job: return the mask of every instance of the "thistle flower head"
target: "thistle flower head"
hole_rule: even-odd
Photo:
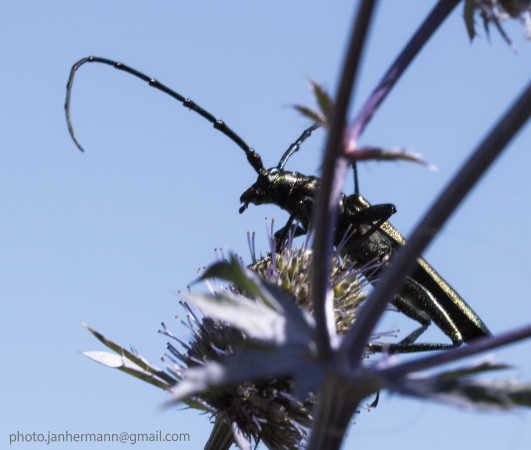
[[[275,250],[276,243],[270,232],[269,237],[271,251],[267,256],[256,259],[254,247],[254,239],[248,238],[253,263],[247,267],[263,280],[276,285],[280,288],[292,295],[297,305],[311,313],[313,308],[310,298],[310,272],[312,257],[312,250],[308,248],[308,239],[298,248],[293,245],[293,240],[291,235],[280,252]],[[337,251],[332,257],[331,266],[331,271],[329,279],[334,301],[336,326],[339,333],[343,333],[354,323],[358,308],[367,295],[367,281],[362,270],[356,270],[351,262],[344,260]]]
[[[269,448],[282,449],[299,448],[312,422],[311,412],[316,398],[311,393],[302,400],[293,393],[292,379],[288,377],[267,377],[258,380],[206,389],[188,398],[188,404],[195,403],[212,414],[216,419],[213,433],[216,437],[213,448],[219,448],[221,441],[227,441],[228,434],[237,442],[263,441]],[[214,361],[224,361],[253,345],[253,340],[242,331],[222,321],[214,320],[208,317],[199,318],[186,302],[181,302],[187,313],[188,319],[185,323],[192,333],[192,340],[187,343],[180,341],[165,328],[162,332],[178,342],[184,350],[180,351],[170,342],[167,347],[168,353],[165,359],[168,371],[178,380],[182,380],[184,371],[191,368],[202,366]],[[296,305],[310,314],[313,308],[309,299],[310,289],[310,270],[312,253],[308,246],[308,240],[300,248],[294,247],[291,235],[281,251],[275,251],[276,244],[271,232],[268,237],[271,251],[266,257],[255,258],[254,235],[248,235],[252,262],[248,268],[266,282],[283,290],[291,295]],[[340,333],[349,328],[355,320],[357,308],[366,297],[365,287],[367,282],[361,273],[353,268],[336,255],[333,259],[330,280],[334,301],[337,327]],[[233,286],[228,286],[228,290],[242,294]],[[225,438],[219,438],[220,428],[225,430],[220,433]]]
[[[228,441],[230,445],[234,441],[244,448],[251,438],[256,442],[263,441],[269,448],[288,449],[297,449],[311,425],[312,417],[313,399],[309,398],[306,402],[300,402],[291,393],[291,380],[287,378],[267,378],[261,380],[208,389],[189,399],[188,404],[195,405],[200,409],[209,411],[216,420],[215,432],[223,437],[211,440],[212,448],[222,448],[220,442]],[[167,344],[168,353],[163,359],[167,365],[167,369],[176,379],[176,384],[181,379],[184,370],[200,366],[213,361],[222,361],[234,355],[240,347],[244,347],[247,340],[245,334],[236,328],[219,321],[213,320],[207,317],[198,318],[188,304],[180,302],[188,312],[188,320],[186,324],[192,333],[192,339],[187,343],[180,341],[164,327],[162,333],[178,341],[185,351],[180,351],[171,343]]]

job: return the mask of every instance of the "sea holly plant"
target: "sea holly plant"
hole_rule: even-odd
[[[312,373],[323,378],[315,363],[314,324],[311,313],[309,274],[312,259],[307,240],[301,247],[294,247],[291,233],[286,245],[277,253],[272,230],[269,234],[270,254],[257,259],[253,238],[249,237],[252,260],[248,268],[242,266],[239,258],[233,255],[210,266],[198,280],[220,279],[231,283],[224,287],[210,283],[211,294],[187,294],[181,304],[187,314],[183,324],[191,331],[192,339],[188,342],[181,341],[163,323],[161,333],[170,338],[164,358],[165,369],[157,368],[136,353],[112,342],[85,324],[87,329],[113,352],[95,351],[83,352],[86,356],[109,367],[117,369],[173,394],[166,407],[182,401],[188,406],[211,414],[215,423],[207,448],[225,448],[236,442],[240,448],[249,448],[252,441],[262,441],[270,448],[299,448],[311,429],[315,395],[311,390],[320,383],[312,378]],[[356,314],[367,295],[365,274],[374,268],[369,265],[362,271],[351,268],[336,252],[333,257],[330,284],[334,302],[335,318],[339,333],[345,332],[356,321]],[[381,337],[397,334],[389,332],[373,336],[367,348],[367,355],[386,347]],[[261,365],[265,360],[268,364],[268,376]],[[294,383],[297,378],[306,381]]]
[[[308,273],[311,262],[311,250],[304,245],[300,248],[291,247],[291,242],[277,254],[271,238],[272,252],[267,256],[253,260],[249,268],[243,267],[236,255],[215,263],[205,271],[200,280],[215,278],[230,282],[229,287],[212,287],[210,294],[187,294],[181,304],[187,313],[183,324],[191,330],[192,338],[189,342],[180,341],[163,323],[161,333],[170,338],[163,361],[166,369],[158,368],[133,351],[118,345],[85,324],[86,329],[113,352],[95,351],[83,352],[86,356],[109,367],[117,369],[171,393],[166,408],[183,401],[188,407],[210,414],[214,420],[214,427],[205,448],[229,448],[234,442],[241,448],[250,448],[252,441],[262,441],[270,448],[298,449],[306,443],[313,421],[312,412],[317,399],[316,392],[326,376],[327,365],[317,359],[315,340],[315,323],[310,314]],[[483,360],[463,368],[434,374],[416,373],[389,383],[388,389],[401,394],[448,404],[471,407],[480,410],[510,409],[519,406],[531,406],[531,385],[493,380],[478,380],[472,376],[509,367],[489,360]],[[359,309],[366,298],[364,274],[347,266],[334,253],[330,283],[339,337],[355,323]],[[386,348],[378,339],[395,334],[388,332],[372,336],[363,357]],[[383,372],[395,366],[384,356],[371,365]],[[385,385],[372,382],[371,386],[378,389]]]
[[[165,369],[157,368],[135,352],[118,345],[86,325],[87,329],[112,352],[96,351],[83,352],[86,356],[109,367],[117,369],[171,393],[167,408],[178,402],[212,415],[214,426],[206,448],[227,448],[235,442],[240,448],[250,448],[252,441],[262,441],[270,448],[298,448],[306,442],[313,422],[312,412],[316,402],[316,391],[326,375],[326,366],[317,360],[315,341],[315,322],[312,318],[309,300],[309,270],[313,253],[306,245],[296,248],[291,241],[279,252],[275,252],[275,241],[270,237],[271,253],[257,260],[252,244],[252,262],[247,269],[241,265],[240,258],[233,255],[210,266],[198,280],[220,279],[231,283],[226,287],[212,285],[210,294],[189,293],[181,304],[187,314],[183,324],[191,331],[192,339],[188,342],[180,341],[163,322],[161,332],[170,339],[164,359]],[[391,388],[402,394],[460,405],[466,404],[481,409],[507,409],[524,403],[521,398],[529,395],[529,388],[519,384],[500,385],[495,382],[469,380],[472,375],[508,367],[488,361],[465,369],[435,375],[418,374]],[[345,265],[336,252],[332,259],[330,285],[339,337],[355,323],[359,309],[367,297],[364,273]],[[386,348],[380,336],[396,336],[393,331],[372,336],[363,357]],[[386,357],[378,359],[378,368],[383,369],[391,366]]]
[[[512,380],[478,379],[472,376],[492,371],[502,370],[510,368],[506,365],[483,359],[462,368],[433,374],[416,373],[403,380],[396,386],[396,390],[404,394],[432,400],[452,405],[480,410],[507,410],[519,406],[531,407],[531,385],[518,383]]]
[[[330,211],[335,212],[347,165],[342,156],[354,154],[363,130],[374,113],[419,50],[459,2],[440,0],[376,87],[352,123],[345,127],[345,119],[365,39],[372,15],[375,1],[362,1],[357,13],[345,59],[326,146],[322,168],[322,184],[314,217],[315,231],[312,294],[316,316],[317,343],[319,358],[328,364],[327,376],[319,391],[317,406],[314,411],[315,420],[308,448],[339,448],[352,415],[361,401],[379,384],[390,389],[404,381],[413,373],[531,336],[531,325],[500,336],[479,339],[465,347],[451,350],[388,368],[367,367],[362,360],[365,346],[371,333],[389,301],[402,284],[406,275],[413,269],[415,261],[433,237],[433,230],[439,230],[460,202],[512,138],[527,121],[531,110],[531,85],[526,86],[522,93],[485,138],[418,225],[407,245],[399,251],[363,307],[356,323],[343,338],[338,349],[333,346],[335,336],[329,325],[330,303],[326,297],[327,287],[325,274],[329,271],[328,259],[335,217]]]
[[[302,303],[298,297],[304,289],[286,292],[284,284],[289,284],[289,277],[268,277],[282,263],[272,250],[269,262],[258,268],[262,277],[244,268],[236,257],[215,263],[206,270],[201,279],[216,278],[230,282],[232,287],[206,294],[191,294],[186,299],[205,315],[200,318],[189,308],[189,326],[194,330],[192,342],[181,342],[163,326],[163,333],[184,348],[180,351],[169,343],[165,371],[154,367],[134,352],[128,351],[91,330],[114,354],[90,351],[87,356],[123,371],[170,392],[168,407],[180,402],[210,412],[215,418],[214,430],[205,448],[229,448],[234,442],[241,448],[249,448],[252,440],[261,441],[271,448],[339,449],[351,420],[366,399],[383,390],[433,401],[491,409],[505,409],[531,406],[531,385],[522,383],[479,379],[481,375],[506,369],[507,365],[484,359],[449,370],[440,366],[531,337],[531,323],[505,333],[475,340],[463,346],[402,362],[386,357],[367,359],[379,318],[432,238],[487,169],[528,120],[531,109],[531,85],[525,86],[520,95],[501,116],[420,222],[406,245],[395,256],[370,294],[338,306],[331,277],[335,266],[332,239],[340,195],[349,164],[361,158],[359,141],[368,122],[419,51],[458,4],[459,0],[440,0],[384,75],[352,121],[346,118],[366,38],[377,1],[361,0],[357,9],[336,95],[333,101],[314,83],[319,109],[297,108],[328,131],[322,167],[321,184],[312,221],[314,232],[311,263],[305,274],[308,294]],[[474,31],[472,19],[478,11],[485,23],[499,23],[487,14],[489,7],[503,8],[509,15],[528,20],[529,2],[464,1],[465,18],[469,32]],[[345,315],[346,306],[354,308]],[[347,284],[355,284],[353,276]]]

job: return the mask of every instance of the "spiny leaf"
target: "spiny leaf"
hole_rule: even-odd
[[[517,51],[512,41],[501,25],[501,20],[506,19],[508,14],[514,18],[520,17],[526,28],[526,18],[531,12],[529,6],[518,7],[513,9],[513,2],[466,0],[464,4],[464,18],[466,29],[471,41],[475,38],[476,34],[475,25],[475,14],[478,10],[481,18],[487,39],[490,41],[490,24],[492,22],[509,47],[515,51]]]
[[[233,355],[220,362],[208,362],[200,366],[190,368],[185,370],[181,381],[171,389],[172,399],[165,403],[167,407],[201,392],[219,387],[257,379],[272,377],[291,376],[298,378],[307,378],[311,380],[322,380],[324,371],[323,367],[312,361],[306,349],[299,345],[286,345],[281,347],[272,347],[268,350],[244,352]],[[311,388],[316,389],[318,385],[316,384]]]
[[[403,394],[430,399],[459,406],[463,406],[479,410],[505,410],[520,406],[531,407],[531,385],[504,380],[491,380],[479,379],[471,376],[488,372],[506,369],[508,365],[483,360],[476,364],[449,371],[442,372],[434,375],[412,374],[396,384],[390,383],[390,389],[397,390]]]
[[[491,371],[504,370],[511,368],[511,366],[502,363],[496,364],[488,362],[484,362],[475,366],[469,367],[465,367],[460,369],[449,371],[442,372],[437,375],[438,378],[442,380],[448,380],[462,378],[469,376],[487,372]]]
[[[523,406],[531,407],[531,384],[524,384],[515,388],[508,394],[510,398],[516,405]]]
[[[293,105],[294,110],[295,109],[303,115],[307,117],[324,128],[328,128],[328,123],[325,117],[324,117],[317,111],[305,106],[299,105]]]
[[[323,87],[316,82],[310,79],[310,83],[318,104],[323,117],[325,118],[327,123],[330,124],[331,122],[331,115],[335,104]]]
[[[527,407],[531,407],[531,385],[521,385],[515,382],[500,380],[473,380],[461,382],[450,383],[440,388],[439,393],[434,396],[440,399],[452,403],[472,407],[478,409],[485,409],[504,410],[511,409],[517,406]]]
[[[262,292],[267,296],[275,301],[282,309],[282,311],[287,320],[288,327],[288,341],[298,341],[297,335],[300,335],[303,339],[307,341],[313,338],[314,319],[311,315],[297,305],[293,296],[274,284],[262,281],[258,276],[256,281],[259,281]]]
[[[425,166],[430,170],[436,170],[436,167],[421,158],[419,154],[408,152],[402,148],[395,148],[387,149],[378,147],[366,146],[350,150],[344,154],[346,158],[353,162],[368,160],[384,161],[389,160],[400,160],[418,163]]]
[[[311,327],[313,320],[296,306],[294,299],[288,294],[271,284],[263,282],[254,272],[244,270],[235,256],[231,255],[229,261],[222,261],[209,266],[200,279],[217,278],[233,283],[239,290],[246,293],[253,298],[259,298],[269,310],[269,312],[261,306],[248,299],[244,299],[228,294],[224,296],[198,296],[190,295],[188,298],[207,314],[214,318],[226,321],[254,336],[260,330],[265,331],[269,328],[261,326],[253,333],[250,324],[258,321],[269,320],[275,315],[277,327],[274,334],[269,338],[281,339],[281,341],[300,342],[311,338],[313,332]],[[228,314],[228,306],[224,306],[225,310],[219,308],[220,302],[230,305],[232,313]],[[199,302],[204,306],[199,306]],[[234,317],[229,316],[233,313]]]
[[[286,341],[285,331],[286,327],[286,320],[284,316],[275,310],[257,302],[244,297],[229,293],[225,295],[195,294],[190,294],[186,295],[186,299],[200,310],[204,315],[216,320],[225,322],[241,330],[251,338],[266,341],[278,343],[282,343]]]
[[[512,41],[502,26],[498,17],[494,16],[492,19],[498,31],[509,47],[514,51],[516,51],[516,47],[514,45]]]
[[[476,35],[475,28],[474,18],[475,8],[475,0],[465,0],[464,5],[464,19],[468,35],[472,42]]]
[[[102,334],[93,329],[86,323],[81,324],[86,328],[101,342],[106,346],[118,354],[126,358],[133,363],[138,366],[143,370],[161,379],[170,384],[174,384],[175,380],[163,371],[151,365],[145,360],[142,358],[137,356],[130,351],[104,337]]]
[[[165,390],[171,389],[171,388],[175,383],[170,384],[167,382],[159,379],[150,372],[146,371],[125,357],[114,353],[99,351],[86,351],[81,353],[93,360],[106,366],[120,370],[144,381]]]
[[[190,294],[186,295],[187,300],[193,304],[207,316],[213,319],[225,322],[241,330],[251,338],[279,345],[287,343],[307,343],[313,336],[313,330],[310,324],[311,320],[306,318],[290,296],[273,286],[267,286],[270,291],[266,291],[264,295],[270,303],[285,302],[287,309],[280,306],[274,309],[261,303],[230,292],[215,295],[207,294]],[[270,292],[275,292],[275,296],[270,295]]]
[[[245,294],[252,298],[261,298],[267,305],[268,301],[264,296],[259,286],[248,273],[246,274],[235,255],[230,255],[229,261],[220,261],[209,266],[199,279],[192,283],[196,283],[211,278],[216,278],[233,283],[236,288]],[[272,309],[276,306],[270,304],[269,304]]]

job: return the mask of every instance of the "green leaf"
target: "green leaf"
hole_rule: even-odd
[[[176,380],[165,372],[151,365],[142,358],[138,357],[129,351],[117,344],[107,339],[102,335],[83,322],[83,326],[89,330],[97,339],[109,348],[113,350],[116,354],[106,352],[96,351],[82,352],[85,356],[108,367],[115,368],[156,386],[169,391],[176,384]],[[184,402],[190,407],[208,412],[210,411],[201,404],[191,399]]]
[[[101,351],[86,351],[81,353],[93,360],[106,366],[120,370],[153,385],[165,390],[170,390],[175,383],[170,384],[165,381],[158,378],[152,373],[145,370],[123,356],[113,353]]]
[[[323,87],[316,82],[312,80],[310,80],[311,87],[315,96],[321,112],[325,118],[327,123],[330,124],[331,122],[331,117],[334,107],[334,103],[333,101]]]
[[[235,256],[231,255],[229,261],[218,262],[207,268],[200,280],[214,277],[233,283],[236,288],[253,298],[259,298],[262,303],[255,302],[249,298],[229,292],[217,295],[197,294],[190,294],[185,296],[206,315],[218,320],[227,322],[240,329],[253,338],[277,343],[294,342],[305,343],[313,338],[313,319],[299,308],[290,294],[271,284],[263,281],[254,273],[243,268]]]
[[[398,383],[391,383],[388,387],[401,393],[445,403],[472,408],[478,410],[505,410],[520,406],[531,407],[531,384],[520,384],[514,381],[477,379],[474,375],[505,369],[510,366],[503,364],[498,364],[483,360],[476,364],[454,370],[442,372],[434,375],[413,374]]]
[[[310,108],[300,105],[293,105],[294,110],[295,109],[304,116],[309,118],[316,123],[325,128],[328,128],[328,122],[327,122],[325,117],[321,116],[318,112]]]
[[[407,152],[404,148],[395,148],[387,149],[379,147],[366,146],[347,151],[344,155],[349,161],[353,162],[370,160],[381,161],[399,161],[399,160],[417,163],[425,166],[430,170],[436,170],[436,167],[421,158],[419,154],[411,152]]]
[[[442,400],[446,396],[448,401],[455,403],[473,407],[477,409],[496,410],[506,410],[511,409],[517,406],[531,407],[531,389],[530,385],[521,385],[515,382],[506,380],[477,380],[458,383],[454,386],[450,386],[438,395]]]
[[[520,406],[524,406],[531,407],[531,384],[524,384],[515,388],[508,394],[510,398],[516,405]]]
[[[313,362],[307,349],[299,345],[286,345],[281,347],[272,347],[268,350],[244,352],[233,355],[220,362],[209,362],[203,365],[190,368],[184,371],[182,380],[171,389],[172,399],[165,403],[165,408],[201,392],[219,387],[257,379],[261,379],[271,377],[292,376],[296,378],[295,389],[299,379],[306,382],[306,389],[310,389],[315,392],[318,387],[318,382],[322,381],[327,365]],[[312,386],[308,386],[307,379],[312,381]]]
[[[441,372],[436,376],[441,380],[448,380],[462,378],[469,376],[492,371],[505,370],[511,368],[511,366],[504,364],[496,364],[488,362],[484,362],[477,365],[469,367],[466,367],[450,371]]]
[[[279,344],[286,342],[287,339],[285,334],[286,324],[286,319],[282,314],[260,303],[235,294],[228,293],[215,295],[207,294],[186,294],[186,299],[196,307],[205,315],[213,319],[225,322],[241,330],[251,338]]]
[[[307,341],[313,339],[314,320],[312,316],[297,305],[292,295],[286,292],[279,287],[271,283],[266,282],[257,277],[259,283],[262,291],[272,303],[272,300],[281,307],[288,324],[288,340],[291,342]]]
[[[175,383],[175,380],[163,371],[151,365],[145,360],[142,358],[137,356],[130,351],[104,337],[103,335],[93,329],[85,323],[81,324],[86,328],[101,342],[119,355],[126,358],[141,369],[172,385]]]
[[[240,291],[252,298],[260,298],[273,309],[275,309],[275,305],[268,303],[260,288],[250,275],[245,272],[235,255],[230,255],[229,261],[221,261],[213,264],[207,268],[205,272],[198,280],[193,282],[192,284],[211,278],[218,278],[232,283]]]

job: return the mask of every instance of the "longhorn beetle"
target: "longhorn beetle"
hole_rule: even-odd
[[[124,64],[105,58],[90,56],[79,60],[73,65],[68,79],[65,103],[65,113],[69,133],[79,150],[84,151],[73,131],[70,115],[71,92],[75,73],[85,63],[93,62],[105,64],[128,73],[147,82],[151,86],[171,96],[212,123],[214,127],[235,142],[244,152],[250,165],[258,174],[257,181],[240,196],[240,214],[251,204],[275,204],[290,214],[288,223],[274,234],[280,248],[289,230],[296,221],[294,235],[306,234],[310,228],[315,198],[320,186],[319,178],[283,169],[286,163],[319,125],[315,124],[308,128],[287,148],[276,167],[266,169],[259,154],[247,145],[243,139],[222,121],[192,101],[154,79]],[[421,326],[399,343],[386,346],[386,350],[393,352],[407,352],[446,349],[476,338],[490,335],[489,330],[480,318],[448,283],[423,259],[419,258],[413,274],[407,278],[403,286],[392,302],[403,313],[419,322]],[[377,261],[380,268],[371,276],[370,281],[375,282],[374,276],[385,267],[396,249],[405,244],[404,237],[386,220],[397,211],[393,204],[371,205],[358,191],[357,177],[355,172],[356,193],[348,197],[342,193],[339,201],[338,218],[335,232],[334,245],[341,246],[342,255],[358,266]],[[452,344],[427,343],[414,343],[432,321],[451,339]],[[383,350],[383,346],[374,345],[373,351]]]

